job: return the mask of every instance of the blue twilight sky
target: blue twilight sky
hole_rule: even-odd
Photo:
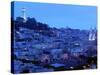
[[[39,22],[45,23],[49,25],[51,27],[55,27],[59,28],[64,27],[69,27],[77,29],[89,29],[92,27],[90,26],[95,27],[96,27],[97,23],[97,7],[95,6],[85,6],[75,5],[71,5],[65,4],[67,5],[62,4],[58,4],[42,3],[26,2],[15,2],[14,5],[14,18],[19,17],[17,16],[22,16],[22,12],[21,11],[23,7],[26,8],[26,16],[29,17],[33,17]]]

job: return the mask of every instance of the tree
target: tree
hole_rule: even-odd
[[[49,26],[46,24],[44,24],[40,22],[38,22],[38,30],[49,30]]]
[[[36,18],[29,18],[28,16],[26,23],[25,22],[25,27],[31,29],[36,29],[37,27],[37,23],[35,19]]]
[[[25,20],[21,17],[17,17],[15,21],[14,22],[14,28],[18,30],[20,26],[21,27],[24,27],[25,23],[23,21]]]

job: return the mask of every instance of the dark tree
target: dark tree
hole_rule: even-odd
[[[14,25],[15,29],[17,29],[18,31],[19,27],[24,27],[25,23],[24,24],[24,19],[20,17],[17,17],[15,21],[14,20]]]
[[[31,29],[36,29],[37,27],[37,23],[35,19],[36,18],[29,18],[28,16],[26,23],[25,22],[25,27]]]

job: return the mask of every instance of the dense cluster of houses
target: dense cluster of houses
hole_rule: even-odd
[[[16,74],[17,73],[22,71],[18,69],[20,68],[18,67],[22,67],[20,69],[27,67],[25,66],[30,67],[28,66],[32,67],[33,66],[32,70],[30,72],[48,71],[54,71],[54,69],[50,69],[44,68],[43,70],[43,66],[46,65],[59,64],[63,64],[67,66],[70,65],[70,68],[73,68],[75,66],[80,65],[78,64],[82,65],[87,62],[79,57],[82,56],[89,57],[95,56],[96,54],[96,39],[90,40],[89,38],[89,34],[90,36],[89,30],[83,30],[67,28],[57,29],[53,29],[52,31],[54,36],[48,36],[41,34],[40,33],[33,30],[21,27],[19,30],[14,30],[14,41],[13,39],[14,45],[14,54],[15,58],[13,59],[16,66],[15,69]],[[89,51],[91,54],[90,56],[89,55]],[[36,65],[38,65],[37,68],[36,67],[35,69]],[[91,50],[90,48],[92,48],[92,50]],[[41,68],[42,65],[42,70]],[[22,62],[23,61],[25,62]],[[38,63],[35,63],[36,62]],[[91,52],[92,51],[92,53]]]

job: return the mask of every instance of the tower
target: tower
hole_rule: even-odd
[[[26,20],[26,9],[24,8],[22,8],[22,18],[24,19],[24,23]]]
[[[91,29],[89,33],[89,41],[93,41],[96,40],[96,30],[95,29]]]

